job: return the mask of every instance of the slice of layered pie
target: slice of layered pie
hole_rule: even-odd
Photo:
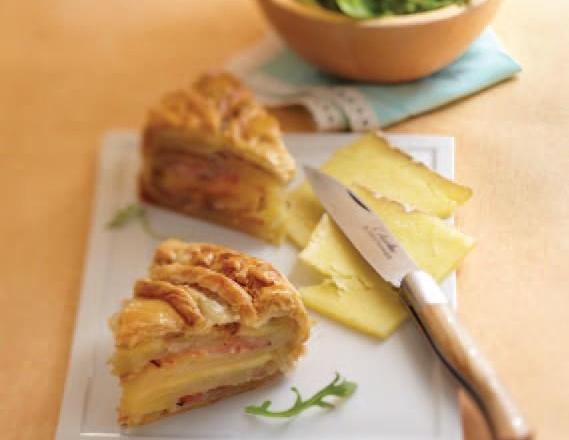
[[[148,278],[139,280],[134,287],[134,295],[110,321],[115,340],[115,352],[110,362],[114,373],[120,377],[122,392],[119,408],[119,423],[124,426],[133,426],[149,422],[165,416],[212,403],[218,400],[259,386],[287,371],[302,353],[309,334],[309,323],[307,314],[297,291],[281,273],[268,263],[227,248],[211,244],[189,244],[170,239],[158,247]]]
[[[143,199],[177,211],[236,228],[278,244],[285,236],[285,187],[295,173],[295,163],[283,144],[278,121],[256,102],[251,93],[234,77],[227,73],[205,75],[197,80],[191,87],[168,94],[149,114],[143,137],[143,165],[140,183],[141,195]]]

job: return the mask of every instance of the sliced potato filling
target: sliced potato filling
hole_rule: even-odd
[[[164,358],[184,354],[191,358],[197,359],[205,356],[219,354],[238,354],[267,347],[278,348],[287,344],[290,333],[287,328],[290,324],[286,318],[276,318],[259,328],[241,326],[237,328],[238,331],[233,334],[224,327],[220,327],[218,332],[201,335],[190,333],[175,337],[171,337],[148,340],[133,347],[116,347],[115,353],[111,361],[114,373],[120,376],[136,373],[152,365],[160,364]]]
[[[278,370],[279,361],[279,349],[266,348],[261,350],[235,355],[230,357],[219,355],[196,359],[190,355],[186,355],[173,362],[145,370],[129,379],[123,381],[123,394],[121,402],[121,416],[128,417],[130,421],[135,423],[146,415],[162,411],[175,411],[181,399],[210,390],[225,386],[235,386],[270,375]]]
[[[253,164],[224,151],[218,151],[210,154],[200,155],[187,150],[177,149],[171,145],[167,148],[162,148],[153,152],[153,159],[147,162],[146,167],[151,167],[144,172],[147,184],[160,194],[160,202],[177,210],[193,214],[202,214],[210,219],[258,234],[274,241],[279,241],[285,233],[285,189],[282,182],[275,176]]]
[[[291,321],[287,318],[273,318],[264,326],[256,328],[233,324],[222,326],[216,331],[203,334],[190,333],[176,337],[166,337],[150,340],[131,347],[118,347],[112,361],[115,373],[120,375],[123,388],[123,393],[120,408],[122,418],[128,419],[129,423],[138,423],[150,414],[166,411],[175,412],[190,401],[194,404],[195,397],[212,390],[238,386],[267,377],[285,368],[289,361],[291,337],[294,333],[290,331]],[[234,325],[235,333],[230,329],[229,325]]]
[[[209,156],[201,156],[172,151],[165,151],[160,154],[155,166],[154,174],[156,182],[164,193],[190,203],[194,203],[215,210],[250,211],[258,211],[262,209],[264,189],[260,182],[269,180],[267,173],[248,164],[233,158],[227,158],[222,152]]]

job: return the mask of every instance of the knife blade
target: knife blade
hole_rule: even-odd
[[[461,324],[437,283],[430,275],[420,269],[382,220],[350,189],[334,178],[314,168],[305,166],[305,174],[315,193],[326,211],[364,259],[381,277],[397,288],[402,300],[441,362],[473,398],[483,413],[496,440],[529,440],[533,437],[515,402],[496,374],[488,360],[480,353],[471,337]]]
[[[358,251],[380,276],[398,288],[405,275],[418,269],[416,264],[377,215],[349,188],[330,176],[311,167],[305,167],[306,175],[315,193],[325,209]]]

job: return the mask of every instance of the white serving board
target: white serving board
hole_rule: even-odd
[[[112,352],[113,342],[107,323],[110,316],[118,310],[122,300],[131,296],[133,282],[144,275],[158,242],[146,234],[137,223],[111,232],[104,227],[118,209],[137,200],[136,180],[139,166],[138,135],[131,132],[111,132],[104,139],[98,172],[95,208],[92,223],[80,304],[68,374],[56,438],[60,440],[129,438],[133,440],[182,439],[294,439],[459,440],[462,433],[455,386],[436,360],[414,325],[407,323],[386,341],[382,342],[357,333],[313,313],[315,321],[306,356],[301,359],[296,369],[278,383],[199,409],[128,431],[121,430],[117,424],[115,411],[119,396],[118,380],[110,374],[106,363]],[[151,223],[159,233],[191,241],[207,241],[219,243],[268,260],[297,282],[296,249],[290,244],[276,247],[242,233],[152,207],[147,207]],[[289,386],[297,386],[304,395],[309,395],[330,381],[336,371],[360,385],[353,397],[332,410],[312,409],[292,420],[269,420],[246,415],[243,407],[270,399],[277,409],[287,407],[294,399]],[[390,135],[391,141],[443,175],[453,178],[453,138],[437,136]],[[299,164],[320,165],[338,148],[354,139],[354,134],[292,134],[286,136],[286,144]],[[454,275],[444,282],[443,289],[451,299],[456,300]],[[303,178],[299,175],[294,185]]]

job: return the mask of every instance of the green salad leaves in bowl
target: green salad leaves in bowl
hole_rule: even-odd
[[[302,3],[323,8],[340,13],[355,19],[367,19],[385,16],[411,14],[429,11],[445,7],[454,4],[463,5],[469,0],[296,0]]]

